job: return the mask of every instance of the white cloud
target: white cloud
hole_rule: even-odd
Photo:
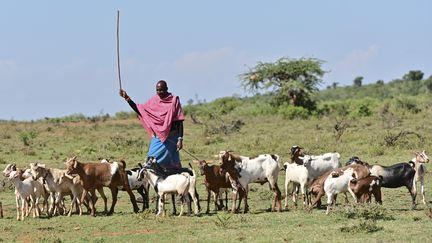
[[[328,85],[333,82],[337,82],[343,85],[349,85],[355,77],[360,76],[364,76],[370,74],[376,67],[376,62],[378,58],[379,49],[380,49],[377,45],[373,44],[365,49],[361,49],[353,50],[350,52],[339,61],[335,60],[326,64],[329,66],[325,69],[331,71],[325,77],[325,81]]]
[[[363,71],[369,64],[377,54],[379,49],[377,45],[371,45],[365,50],[354,50],[349,54],[348,54],[342,62],[338,65],[341,70],[342,71],[346,73],[358,73],[359,71]]]
[[[239,57],[232,48],[219,48],[219,49],[204,51],[206,52],[194,52],[188,53],[176,60],[171,63],[165,63],[160,65],[159,69],[179,72],[186,73],[193,71],[201,70],[212,71],[216,71],[215,68],[238,61]]]
[[[7,72],[16,71],[18,70],[18,66],[16,62],[14,60],[6,59],[4,60],[0,60],[0,70],[3,72]]]

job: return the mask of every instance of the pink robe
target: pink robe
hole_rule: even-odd
[[[146,103],[137,105],[138,109],[141,114],[141,117],[139,117],[141,123],[146,130],[149,136],[155,135],[163,142],[165,142],[169,135],[170,130],[172,125],[172,122],[177,121],[184,121],[184,115],[180,103],[178,96],[173,96],[170,92],[169,95],[163,99],[156,95],[149,99]]]

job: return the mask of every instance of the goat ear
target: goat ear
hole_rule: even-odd
[[[140,163],[138,163],[139,168],[143,168],[142,164]]]
[[[70,159],[72,160],[76,160],[77,156],[75,156]]]

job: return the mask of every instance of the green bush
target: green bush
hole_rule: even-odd
[[[383,230],[383,227],[378,226],[375,220],[362,220],[358,225],[346,226],[340,228],[341,232],[350,233],[373,233],[378,231]]]
[[[372,112],[367,104],[362,104],[358,107],[357,112],[357,114],[363,117],[367,117],[372,115]]]
[[[25,146],[29,146],[32,142],[33,139],[37,137],[37,132],[32,130],[30,131],[25,131],[20,133],[20,136],[21,140]]]
[[[283,115],[281,116],[285,119],[293,120],[291,119],[304,119],[308,118],[310,114],[308,110],[303,107],[296,107],[288,105],[283,105],[278,108],[278,114]]]
[[[136,113],[134,111],[130,112],[121,111],[116,113],[114,114],[116,115],[114,115],[116,119],[126,119],[136,117]]]
[[[403,111],[408,111],[415,114],[421,112],[421,110],[417,105],[417,101],[411,98],[403,97],[401,98],[396,99],[396,104],[395,102],[396,108],[397,109]]]
[[[234,97],[223,97],[225,98],[221,98],[217,99],[210,104],[209,107],[210,109],[219,114],[220,114],[224,115],[229,113],[235,109],[239,106],[240,106],[245,102],[242,102],[240,98]]]

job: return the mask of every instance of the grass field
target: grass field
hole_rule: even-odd
[[[13,190],[2,177],[4,187],[0,189],[0,199],[3,203],[5,217],[0,220],[0,241],[9,242],[134,242],[142,241],[183,242],[232,242],[236,241],[273,242],[291,241],[296,242],[365,242],[409,242],[432,241],[432,213],[429,208],[432,200],[430,174],[426,174],[426,197],[428,205],[419,204],[416,210],[410,210],[410,197],[406,188],[383,189],[383,205],[352,206],[344,203],[343,197],[339,198],[337,208],[327,217],[324,209],[315,209],[310,212],[301,207],[295,208],[291,203],[289,208],[280,213],[269,212],[272,196],[268,186],[253,185],[249,195],[250,213],[233,215],[224,211],[196,217],[174,217],[158,218],[150,211],[134,214],[126,193],[121,192],[114,216],[105,216],[101,214],[94,218],[87,215],[82,216],[43,218],[28,218],[23,222],[17,222]],[[421,150],[431,151],[432,145],[432,109],[415,114],[400,114],[398,125],[388,128],[387,121],[377,116],[343,120],[344,131],[336,133],[334,127],[341,118],[327,117],[304,120],[285,120],[277,116],[225,116],[224,120],[241,119],[245,124],[238,133],[207,135],[202,125],[194,124],[188,119],[185,124],[184,146],[186,150],[201,159],[214,160],[213,156],[221,150],[230,149],[244,155],[253,155],[261,153],[275,153],[281,156],[281,164],[289,159],[289,148],[293,145],[301,145],[311,154],[336,151],[341,154],[343,163],[354,154],[366,162],[386,165],[411,160],[414,152]],[[67,157],[77,155],[80,162],[97,162],[102,158],[125,159],[129,169],[145,159],[148,143],[145,132],[135,119],[118,120],[110,119],[104,121],[55,122],[51,121],[22,122],[10,121],[0,122],[0,167],[2,171],[7,163],[15,163],[20,167],[28,166],[30,162],[39,161],[56,168],[63,168]],[[202,208],[206,206],[203,179],[199,176],[198,183]],[[193,159],[186,153],[182,152],[183,166]],[[279,186],[283,189],[284,173],[280,173]],[[100,199],[96,205],[100,212],[102,208]],[[396,137],[403,131],[408,132]],[[390,144],[391,138],[397,139]]]

